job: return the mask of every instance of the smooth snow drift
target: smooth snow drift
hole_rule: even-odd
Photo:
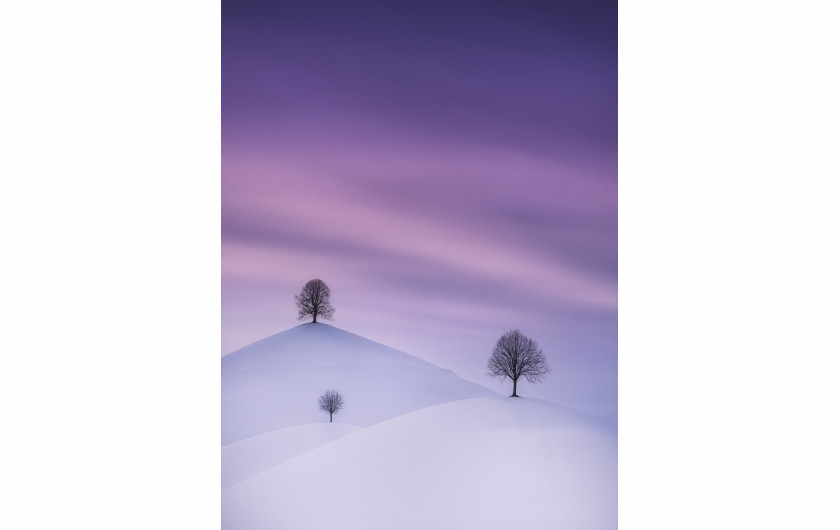
[[[227,530],[294,529],[382,530],[403,529],[547,529],[614,530],[617,523],[616,426],[546,401],[505,397],[428,362],[326,324],[304,324],[253,344],[222,358],[222,528]],[[320,393],[333,388],[344,394],[345,406],[331,422],[316,404]]]
[[[222,520],[224,529],[250,530],[283,528],[306,529],[511,529],[614,529],[616,525],[616,428],[555,404],[524,398],[493,397],[463,400],[430,407],[363,429],[291,460],[222,491]]]
[[[360,427],[333,422],[313,424],[283,429],[245,439],[222,447],[222,489],[228,487],[288,460],[360,429]]]
[[[222,358],[222,441],[224,445],[283,428],[328,421],[328,416],[317,408],[318,395],[329,389],[339,390],[345,398],[345,408],[334,417],[334,421],[359,426],[367,426],[414,410],[449,401],[498,394],[486,388],[462,379],[452,372],[405,353],[326,324],[317,323],[302,325],[277,334],[243,348]]]

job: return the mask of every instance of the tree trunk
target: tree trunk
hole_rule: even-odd
[[[330,412],[330,422],[332,422],[332,412]]]
[[[519,397],[516,393],[517,379],[513,379],[513,392],[511,396],[509,397]]]
[[[314,314],[313,312],[313,319],[312,323],[316,323],[317,321],[317,310]]]

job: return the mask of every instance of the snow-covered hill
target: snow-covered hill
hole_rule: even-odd
[[[221,480],[223,489],[282,463],[288,460],[360,429],[360,427],[334,422],[313,424],[283,429],[245,439],[222,447],[222,475]]]
[[[423,409],[358,431],[295,458],[222,491],[223,528],[245,530],[285,528],[306,529],[452,529],[475,528],[583,529],[602,530],[616,528],[616,428],[552,403],[524,398],[489,397],[455,401]]]
[[[303,324],[245,347],[222,358],[222,445],[228,444],[279,429],[326,421],[327,416],[316,407],[319,395],[329,389],[339,390],[345,398],[345,407],[333,420],[357,426],[368,426],[420,408],[458,399],[496,395],[493,391],[460,378],[452,372],[405,353],[326,324]]]
[[[534,399],[505,397],[418,358],[325,324],[304,324],[253,344],[222,358],[222,529],[417,529],[508,528],[605,530],[616,528],[616,427],[559,405]],[[345,408],[331,422],[317,407],[318,395],[332,387],[345,395]]]

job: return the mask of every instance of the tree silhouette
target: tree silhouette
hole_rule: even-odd
[[[542,382],[544,376],[551,371],[541,350],[535,341],[523,334],[518,330],[510,330],[500,338],[495,346],[488,364],[488,375],[502,379],[509,378],[513,381],[513,392],[511,397],[519,397],[516,392],[517,382],[522,375],[530,382]]]
[[[330,289],[321,279],[313,279],[306,283],[299,294],[294,297],[298,308],[298,319],[302,320],[310,316],[312,317],[312,323],[316,323],[319,316],[323,317],[324,319],[331,320],[335,310],[330,301]]]
[[[343,407],[344,403],[343,397],[337,390],[329,390],[320,396],[319,401],[319,408],[323,411],[330,413],[330,421],[331,423],[333,414],[337,414]]]

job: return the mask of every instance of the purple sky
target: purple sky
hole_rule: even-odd
[[[321,277],[331,288],[336,309],[334,325],[434,362],[478,383],[509,393],[511,385],[485,377],[487,358],[498,337],[516,327],[540,343],[554,371],[543,385],[520,384],[521,395],[554,400],[609,419],[616,419],[617,292],[616,11],[615,2],[417,2],[228,2],[223,3],[222,68],[222,354],[298,324],[293,298],[307,280]]]

